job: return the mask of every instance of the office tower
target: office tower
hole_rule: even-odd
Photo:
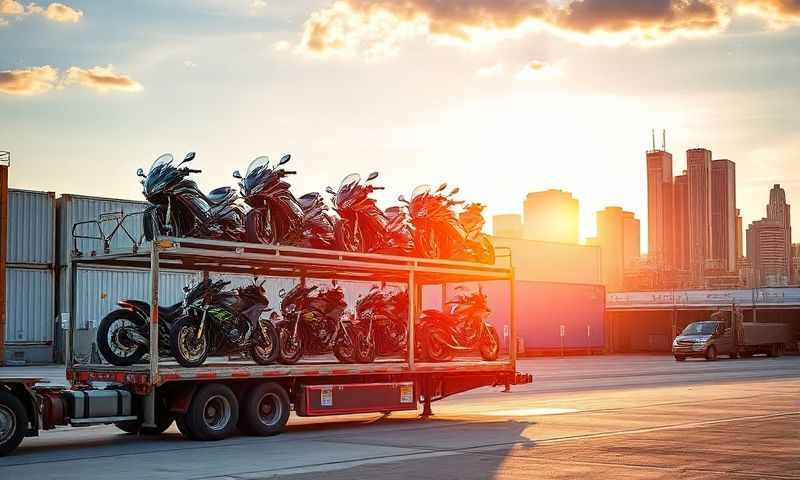
[[[736,212],[736,250],[736,255],[737,259],[744,257],[743,242],[743,222],[740,209],[737,209]]]
[[[674,199],[673,206],[674,218],[673,227],[674,249],[674,269],[680,271],[688,271],[690,267],[689,218],[688,195],[688,173],[684,170],[682,175],[676,176],[674,180]]]
[[[711,256],[723,271],[734,272],[736,268],[736,196],[735,173],[735,163],[729,160],[712,160],[711,166]]]
[[[592,239],[594,244],[600,246],[601,252],[601,269],[603,282],[609,291],[618,291],[622,289],[625,269],[626,265],[631,265],[640,254],[640,221],[636,219],[633,213],[624,211],[619,207],[608,207],[601,211],[597,212],[597,237]]]
[[[640,240],[641,231],[640,220],[636,218],[634,212],[623,211],[623,235],[624,239],[623,252],[623,266],[627,268],[631,267],[641,255],[641,238]]]
[[[785,242],[785,255],[787,259],[787,266],[791,271],[791,251],[792,243],[791,228],[790,205],[787,204],[785,191],[776,183],[770,191],[770,199],[767,208],[767,219],[775,221],[781,224],[786,231],[784,242]]]
[[[687,150],[688,200],[689,222],[689,255],[691,279],[693,284],[702,286],[704,277],[706,260],[711,259],[711,151],[700,148]]]
[[[784,225],[779,221],[765,218],[751,223],[747,230],[747,256],[752,268],[752,286],[756,287],[769,286],[786,286],[789,281],[790,269],[788,256],[786,252],[786,243],[787,231]]]
[[[521,215],[515,214],[502,214],[493,216],[493,235],[498,237],[522,239],[522,222]]]
[[[672,198],[673,190],[672,155],[663,149],[656,149],[654,144],[653,149],[646,153],[647,169],[648,217],[648,256],[658,269],[662,270],[672,264],[673,242],[672,221],[673,202]]]
[[[565,243],[577,244],[579,236],[579,202],[568,192],[552,189],[546,191],[529,193],[524,203],[524,216],[523,235],[525,239]]]

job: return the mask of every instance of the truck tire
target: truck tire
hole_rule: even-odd
[[[0,456],[4,456],[16,449],[23,439],[28,428],[28,418],[26,410],[21,400],[11,393],[6,391],[0,390]]]
[[[224,384],[212,383],[200,387],[195,394],[182,421],[190,434],[192,439],[208,441],[215,441],[224,439],[231,435],[236,429],[239,417],[239,403],[233,391]]]
[[[771,344],[767,356],[772,358],[776,358],[781,356],[782,354],[782,345],[780,344]]]
[[[187,439],[191,440],[195,440],[196,438],[193,433],[189,430],[185,414],[177,415],[175,422],[179,432]]]
[[[711,344],[706,351],[705,357],[707,361],[716,361],[718,357],[717,356],[717,351],[715,346]]]
[[[736,351],[733,351],[728,354],[728,355],[730,359],[736,359],[740,356],[739,355]]]
[[[142,426],[143,420],[120,422],[113,424],[118,428],[124,432],[131,434],[150,435],[159,435],[168,429],[172,424],[175,419],[174,415],[161,400],[159,402],[157,396],[155,415],[156,427],[146,427]]]
[[[257,436],[266,436],[275,435],[282,432],[288,420],[290,412],[290,403],[289,396],[285,389],[278,383],[270,382],[256,385],[246,391],[242,397],[239,428],[246,433]]]

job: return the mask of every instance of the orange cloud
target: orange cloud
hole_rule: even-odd
[[[568,0],[557,5],[547,0],[405,0],[401,2],[390,0],[337,0],[330,6],[314,12],[305,23],[301,46],[306,51],[319,54],[375,49],[384,50],[391,49],[396,41],[406,36],[426,35],[469,43],[493,34],[506,35],[528,30],[545,30],[581,41],[599,41],[605,43],[652,43],[666,41],[678,36],[718,32],[728,24],[728,10],[723,0]]]
[[[81,11],[60,3],[50,3],[42,15],[53,21],[64,23],[75,23],[79,22],[84,13]]]
[[[10,16],[19,17],[31,15],[40,15],[52,21],[63,23],[78,23],[83,15],[82,11],[58,2],[50,3],[46,9],[34,3],[30,3],[26,6],[15,0],[0,0],[0,16]],[[5,20],[0,17],[0,21]],[[5,21],[6,25],[9,22]]]
[[[105,67],[98,66],[87,69],[76,67],[70,68],[65,72],[63,84],[68,85],[75,84],[103,92],[113,90],[131,92],[137,92],[143,89],[141,84],[124,75],[114,73],[112,64]]]
[[[55,87],[58,76],[58,70],[48,66],[43,66],[24,69],[0,71],[0,93],[11,95],[29,96],[42,94],[47,92]]]
[[[22,4],[14,0],[0,0],[0,16],[17,16],[25,14],[25,9]]]
[[[738,11],[747,14],[755,14],[768,20],[773,27],[778,28],[786,27],[788,24],[800,22],[800,0],[739,0]]]

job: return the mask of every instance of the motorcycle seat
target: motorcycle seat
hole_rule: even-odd
[[[319,202],[321,201],[321,195],[315,192],[311,192],[299,197],[298,201],[302,209],[305,211],[315,206]]]
[[[159,305],[159,315],[160,319],[171,318],[175,317],[182,311],[182,301],[173,305],[163,307]],[[144,314],[149,316],[150,310],[150,304],[143,301],[126,299],[124,302],[136,308],[144,313]]]
[[[231,195],[235,195],[234,189],[226,186],[217,188],[208,193],[207,198],[211,204],[218,205],[225,202]]]

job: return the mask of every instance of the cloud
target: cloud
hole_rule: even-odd
[[[743,14],[754,14],[765,18],[773,28],[781,29],[786,27],[793,23],[800,23],[800,0],[739,0],[737,11]]]
[[[0,0],[0,16],[7,16],[20,17],[34,15],[40,15],[52,21],[63,23],[78,23],[83,16],[83,12],[61,3],[55,2],[50,4],[45,8],[34,3],[30,3],[25,6],[21,3],[15,0]],[[9,21],[0,18],[0,26],[4,20],[6,25]]]
[[[106,67],[96,66],[96,67],[85,69],[78,67],[71,67],[65,73],[63,81],[64,85],[71,85],[76,84],[88,88],[104,92],[112,90],[131,92],[137,92],[143,89],[141,84],[124,75],[114,73],[112,64]]]
[[[514,77],[518,80],[528,80],[547,79],[560,77],[562,75],[562,71],[558,66],[537,60],[533,60],[522,67]]]
[[[191,60],[184,60],[183,63],[184,66],[188,68],[196,68],[197,66],[197,64]]]
[[[469,43],[532,31],[548,31],[577,41],[613,44],[629,43],[644,44],[666,42],[677,37],[715,33],[725,28],[729,21],[727,4],[722,0],[566,0],[556,4],[547,0],[353,0],[337,0],[329,6],[313,12],[304,25],[301,48],[310,53],[323,54],[396,50],[398,41],[410,36],[425,36],[436,39]]]
[[[55,87],[58,76],[58,70],[49,66],[36,67],[24,69],[0,71],[0,93],[11,95],[28,96],[43,94],[49,91]]]
[[[494,65],[481,68],[477,71],[477,75],[484,77],[495,77],[501,75],[505,70],[505,64],[499,63]]]

